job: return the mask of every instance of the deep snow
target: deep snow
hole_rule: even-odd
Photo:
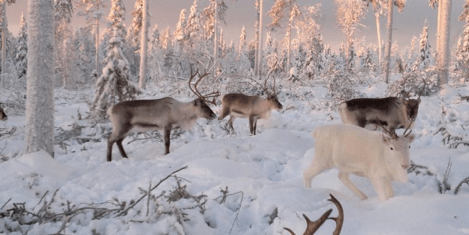
[[[110,129],[110,124],[106,123],[91,127],[87,120],[78,120],[79,112],[83,117],[88,110],[85,96],[92,97],[88,92],[56,91],[55,127],[70,130],[72,124],[87,125],[81,132],[80,137],[101,138],[100,142],[92,141],[80,144],[77,140],[66,140],[64,149],[57,145],[54,160],[44,152],[22,155],[24,116],[9,115],[9,121],[0,123],[0,128],[17,127],[16,135],[0,138],[3,160],[0,164],[0,207],[9,201],[0,212],[13,207],[13,203],[26,202],[25,208],[36,212],[40,206],[35,207],[47,190],[46,200],[50,200],[54,191],[59,188],[50,209],[60,214],[68,201],[77,206],[110,201],[114,198],[129,203],[142,195],[139,188],[148,189],[150,182],[154,185],[173,171],[184,166],[189,166],[178,174],[189,193],[195,196],[205,194],[207,201],[202,215],[193,200],[183,199],[173,203],[161,198],[151,202],[150,215],[146,217],[147,199],[140,202],[123,217],[108,216],[100,220],[93,220],[91,211],[75,216],[67,223],[66,234],[111,234],[230,234],[254,234],[289,234],[283,227],[289,227],[298,234],[302,234],[306,225],[302,213],[315,220],[331,207],[333,216],[337,216],[337,208],[327,200],[332,193],[344,207],[345,219],[341,234],[469,234],[469,185],[463,185],[458,195],[452,194],[456,185],[469,175],[469,147],[460,145],[457,149],[450,149],[442,143],[443,135],[437,134],[443,102],[452,107],[453,117],[462,124],[469,123],[469,102],[458,100],[457,94],[469,95],[469,87],[446,88],[438,94],[423,98],[413,132],[417,137],[411,148],[411,158],[415,163],[426,166],[437,176],[409,173],[410,182],[406,184],[393,183],[395,197],[383,202],[379,201],[369,179],[353,176],[352,180],[370,199],[361,201],[337,179],[337,170],[330,170],[314,178],[311,190],[303,187],[302,172],[314,156],[314,140],[309,133],[317,126],[340,122],[338,112],[316,105],[326,98],[325,88],[320,85],[308,88],[314,93],[314,98],[305,101],[289,98],[286,85],[279,96],[285,108],[279,112],[273,112],[270,119],[258,121],[258,135],[250,137],[247,119],[235,119],[236,135],[230,135],[222,129],[226,122],[199,120],[193,130],[183,133],[171,143],[171,153],[163,156],[164,144],[150,139],[133,141],[130,137],[123,142],[130,159],[123,159],[114,146],[113,162],[106,162],[106,134]],[[20,226],[7,217],[0,219],[0,232],[17,231],[10,234],[21,234],[29,230],[29,234],[50,234],[58,231],[63,222],[38,224],[31,226]],[[453,163],[448,179],[451,189],[444,194],[439,194],[436,178],[441,179],[446,170],[450,158]],[[383,96],[386,85],[380,84],[360,88],[369,97]],[[170,178],[153,191],[154,195],[175,190],[176,178]],[[188,221],[178,222],[176,214],[164,213],[172,208],[184,208]],[[317,234],[331,234],[336,224],[329,219]],[[227,186],[230,194],[222,205],[217,198]],[[187,97],[174,97],[181,100],[191,100]],[[57,129],[56,136],[62,131]]]

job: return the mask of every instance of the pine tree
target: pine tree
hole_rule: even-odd
[[[187,24],[185,30],[188,43],[190,47],[194,47],[198,42],[200,39],[199,40],[200,22],[200,16],[198,8],[198,0],[194,0],[193,5],[191,6],[189,15],[187,20]]]
[[[185,9],[181,9],[179,20],[176,27],[176,31],[174,33],[174,38],[176,42],[176,50],[179,51],[183,50],[184,41],[186,37],[185,33],[186,23],[186,11]]]
[[[15,63],[18,76],[18,77],[22,82],[26,82],[27,68],[27,24],[25,20],[24,14],[22,14],[21,17],[20,24],[20,28],[18,38],[16,54],[15,59]]]
[[[126,56],[128,58],[130,65],[130,72],[132,76],[136,76],[138,74],[139,62],[139,55],[141,40],[141,34],[143,22],[143,0],[136,0],[134,6],[134,11],[131,12],[132,17],[132,23],[128,29],[126,41],[127,45]]]
[[[415,71],[419,70],[423,71],[430,67],[433,63],[433,58],[430,50],[431,46],[429,45],[428,38],[428,25],[427,21],[425,21],[423,30],[421,35],[420,36],[419,51],[419,55],[413,67],[413,71]]]
[[[238,54],[241,55],[243,53],[245,53],[246,47],[246,38],[247,34],[244,25],[241,31],[240,37],[240,41],[239,45]]]
[[[108,18],[110,20],[108,31],[112,32],[112,36],[109,41],[107,51],[106,57],[104,61],[105,66],[102,71],[102,74],[99,78],[96,84],[95,98],[92,103],[91,112],[91,116],[94,120],[98,121],[105,118],[107,109],[112,105],[122,101],[135,99],[136,96],[140,91],[137,86],[130,81],[129,63],[122,52],[123,44],[123,39],[125,35],[124,26],[125,7],[122,0],[113,0],[112,3],[111,11]]]
[[[26,110],[25,141],[24,153],[30,153],[44,150],[52,156],[54,156],[54,91],[53,87],[54,73],[54,9],[51,0],[30,0],[28,3],[28,37],[35,40],[28,40],[28,54],[27,59],[28,63],[27,80],[27,91]]]

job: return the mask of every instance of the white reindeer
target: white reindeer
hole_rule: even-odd
[[[315,176],[328,169],[335,168],[339,170],[338,178],[363,201],[368,197],[356,187],[349,179],[349,175],[352,174],[369,178],[376,191],[379,198],[382,201],[386,200],[393,196],[393,190],[391,184],[391,180],[404,183],[408,182],[407,170],[411,164],[409,154],[410,143],[414,140],[414,134],[407,133],[408,127],[402,137],[391,137],[375,131],[371,131],[354,125],[335,124],[316,128],[312,133],[313,137],[316,138],[315,155],[313,161],[306,169],[303,174],[304,183],[305,187],[310,188],[312,180]]]

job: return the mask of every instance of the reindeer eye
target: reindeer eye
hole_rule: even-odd
[[[392,150],[394,150],[394,148],[392,147],[389,148]]]
[[[409,146],[409,150],[411,147],[412,146]]]

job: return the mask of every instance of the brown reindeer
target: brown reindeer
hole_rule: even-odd
[[[230,115],[230,118],[228,122],[232,130],[234,130],[233,124],[234,120],[238,117],[244,118],[248,118],[249,120],[250,133],[256,136],[257,122],[258,119],[268,119],[271,114],[271,110],[276,109],[278,110],[283,108],[282,104],[278,100],[277,95],[275,89],[275,79],[274,84],[273,93],[268,92],[267,87],[267,78],[264,83],[264,87],[267,98],[262,98],[259,96],[250,96],[238,93],[232,93],[224,95],[222,101],[222,105],[221,114],[217,120],[223,120],[226,116]]]
[[[0,120],[5,121],[9,118],[8,117],[5,113],[2,107],[0,106]],[[1,105],[1,102],[0,104]]]
[[[356,125],[364,128],[367,124],[373,124],[377,127],[381,125],[386,126],[391,133],[394,133],[396,129],[408,127],[411,122],[415,120],[418,114],[419,105],[421,101],[420,97],[425,89],[426,84],[424,80],[424,86],[417,99],[407,99],[406,95],[399,97],[373,98],[366,98],[354,99],[344,102],[339,106],[338,111],[342,121],[342,123]],[[404,90],[403,94],[407,94]]]
[[[219,92],[215,92],[202,96],[197,89],[197,84],[208,74],[201,75],[197,72],[194,75],[191,68],[191,76],[189,80],[189,87],[193,93],[200,97],[190,102],[182,102],[170,97],[151,100],[141,100],[125,101],[114,105],[108,109],[108,113],[112,122],[113,130],[112,134],[108,137],[107,158],[108,162],[112,160],[112,147],[115,142],[121,154],[124,158],[128,158],[123,148],[122,142],[126,136],[133,132],[138,132],[158,130],[163,131],[164,135],[165,150],[164,154],[170,153],[170,136],[171,130],[178,127],[185,130],[191,129],[198,118],[204,118],[210,120],[215,119],[216,115],[209,107],[207,103],[214,103],[214,101],[208,101],[207,98],[219,96]],[[200,75],[192,90],[191,84],[192,80],[198,74]]]
[[[343,208],[339,201],[331,194],[330,195],[330,199],[327,200],[333,202],[336,206],[338,210],[338,217],[329,217],[332,211],[332,209],[330,209],[323,214],[318,220],[314,221],[311,221],[304,213],[303,216],[307,223],[307,227],[304,233],[304,235],[313,235],[324,223],[327,219],[330,219],[335,221],[336,223],[336,227],[332,234],[335,235],[339,235],[343,226],[344,216]],[[293,235],[295,235],[295,234],[291,229],[287,228],[283,228],[288,231]]]

